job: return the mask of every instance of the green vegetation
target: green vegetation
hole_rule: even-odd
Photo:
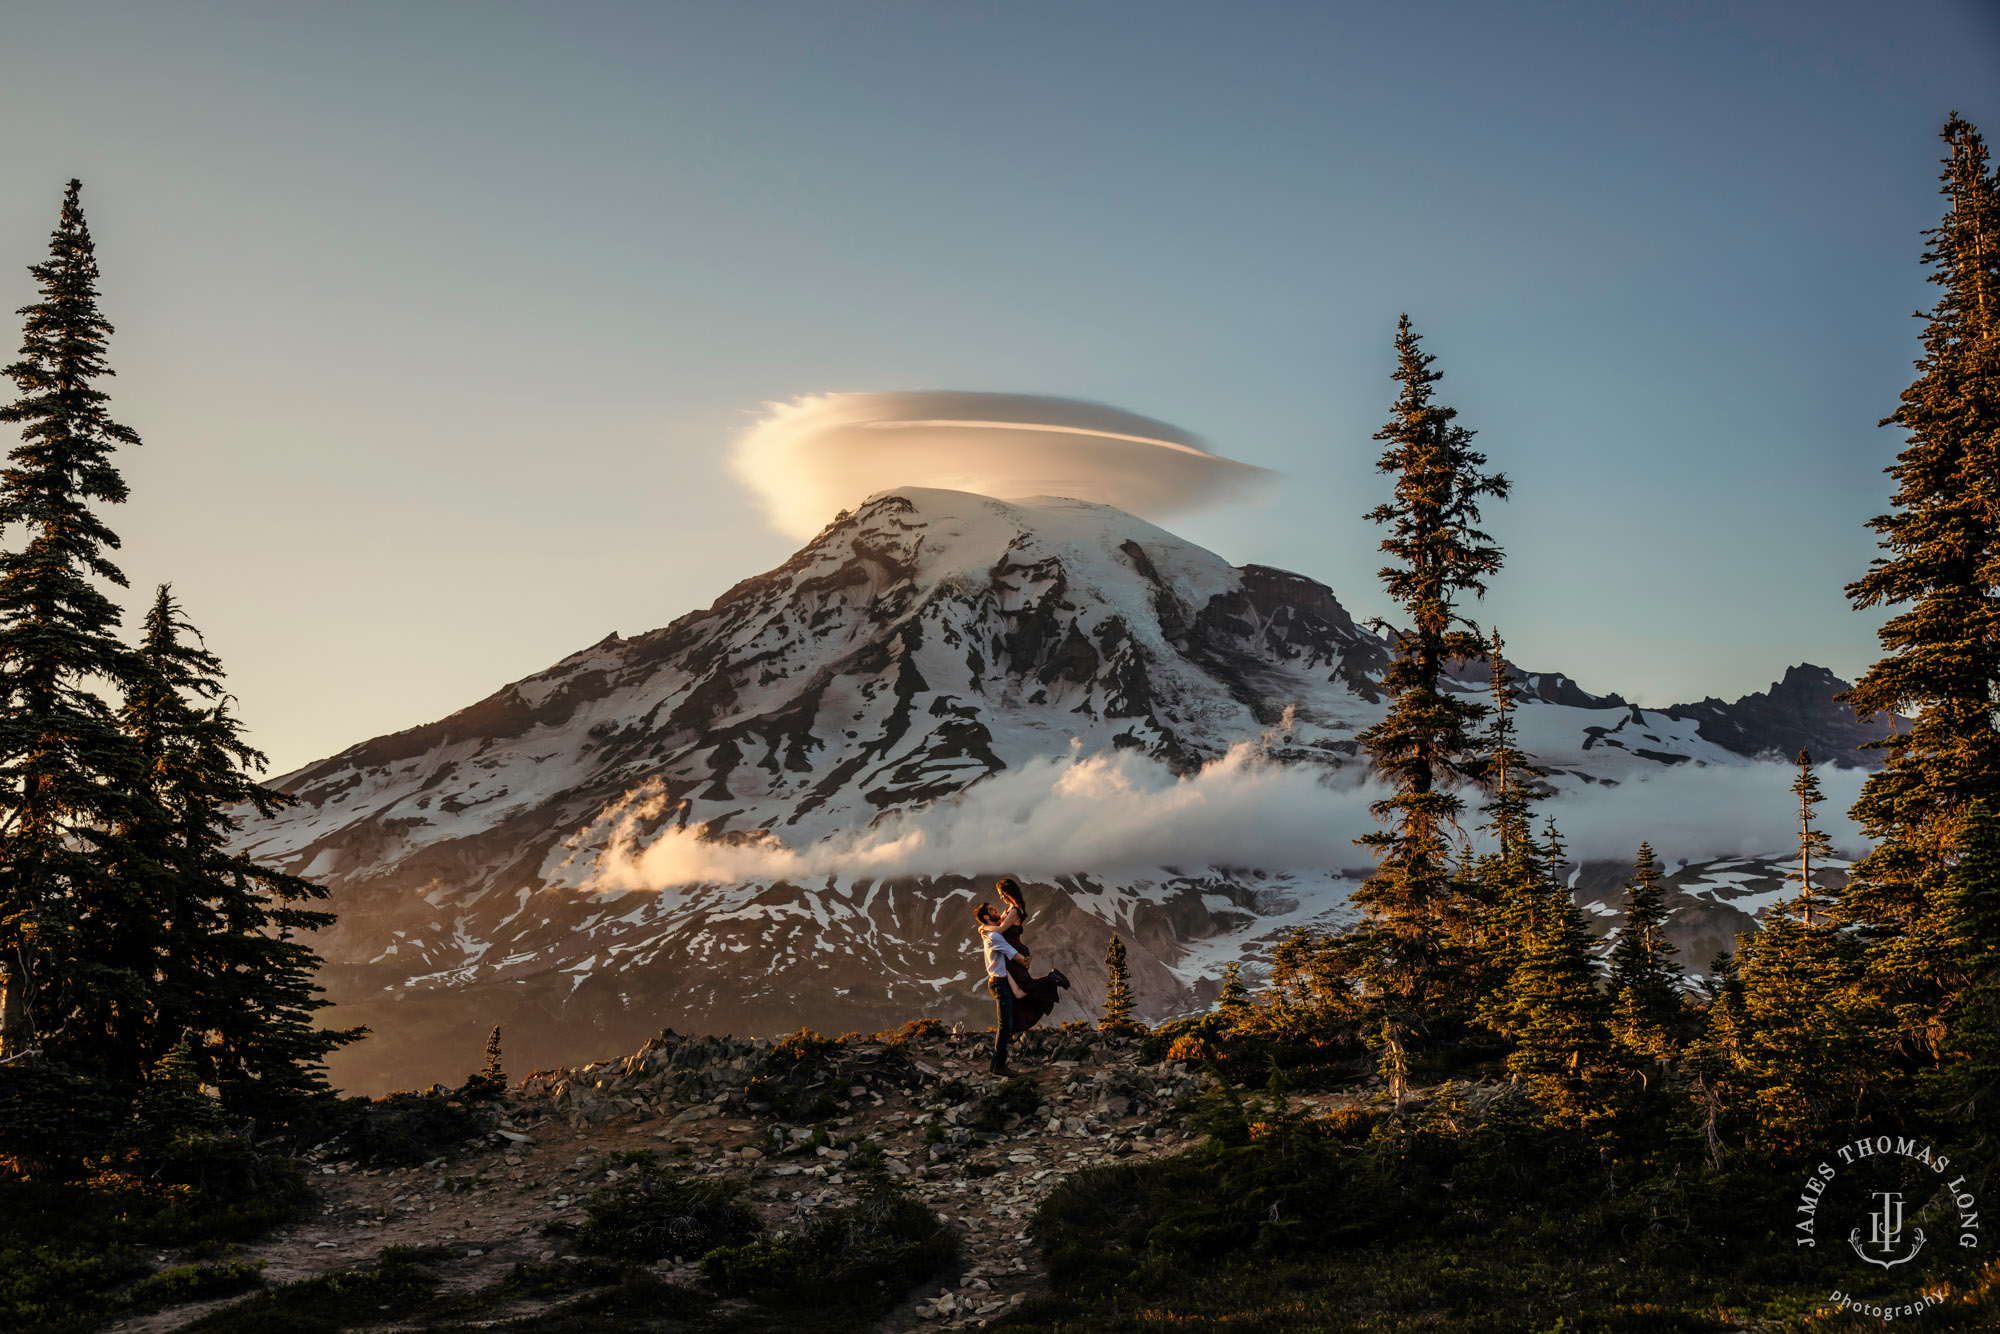
[[[746,1100],[769,1105],[780,1117],[813,1123],[836,1116],[841,1092],[832,1082],[833,1065],[843,1044],[843,1039],[826,1037],[806,1028],[780,1040],[765,1054],[746,1091]]]
[[[1113,1032],[1133,1031],[1140,1027],[1133,1018],[1135,997],[1130,984],[1125,945],[1115,933],[1109,940],[1105,961],[1107,973],[1106,993],[1099,1025],[1100,1029]]]
[[[135,1103],[171,1054],[235,1122],[281,1123],[329,1095],[320,1065],[327,1053],[357,1035],[315,1028],[317,957],[298,938],[332,920],[301,905],[324,896],[322,888],[226,849],[243,808],[269,813],[290,800],[254,781],[265,760],[244,741],[214,658],[164,585],[157,592],[136,648],[118,638],[121,613],[102,587],[126,584],[111,555],[120,545],[101,512],[128,497],[114,454],[140,440],[108,415],[106,344],[112,330],[97,306],[98,264],[76,181],[70,182],[46,262],[31,267],[40,298],[25,309],[21,357],[5,369],[19,394],[0,414],[22,430],[0,483],[0,794],[8,812],[0,831],[0,1092],[11,1112],[0,1132],[0,1155],[18,1170],[61,1173],[114,1146]]]
[[[650,1162],[640,1162],[613,1188],[597,1192],[586,1208],[586,1220],[576,1233],[576,1242],[586,1250],[629,1260],[649,1262],[665,1258],[698,1259],[718,1247],[739,1245],[752,1239],[761,1229],[756,1215],[737,1201],[738,1188],[727,1181],[686,1180]]]
[[[247,1240],[294,1216],[307,1196],[303,1176],[287,1161],[246,1152],[238,1141],[225,1141],[210,1160],[195,1158],[193,1147],[184,1147],[183,1168],[201,1168],[200,1187],[115,1175],[84,1183],[0,1177],[0,1328],[60,1334],[93,1329],[108,1319],[249,1289],[262,1282],[258,1265],[229,1258],[227,1243]],[[155,1245],[191,1246],[205,1257],[197,1263],[157,1271],[140,1250]]]
[[[1049,1195],[1031,1228],[1047,1259],[1052,1292],[1016,1311],[1001,1328],[1059,1331],[1156,1329],[1380,1332],[1422,1327],[1477,1331],[1702,1331],[1825,1328],[1802,1320],[1828,1292],[1823,1257],[1791,1246],[1793,1182],[1775,1172],[1661,1173],[1631,1179],[1605,1169],[1598,1151],[1517,1090],[1446,1085],[1393,1109],[1306,1118],[1285,1110],[1281,1082],[1260,1098],[1214,1089],[1191,1114],[1212,1138],[1180,1156],[1078,1173]],[[1972,1256],[1949,1275],[1971,1299],[1925,1315],[1924,1327],[1949,1331],[1990,1328],[2000,1299]],[[1890,1278],[1859,1289],[1850,1274],[1835,1285],[1861,1296],[1902,1293]]]
[[[31,267],[39,298],[25,309],[21,355],[4,370],[18,394],[0,412],[22,434],[0,479],[0,943],[0,1327],[62,1330],[257,1281],[254,1268],[231,1262],[151,1273],[135,1246],[241,1240],[292,1216],[307,1198],[301,1174],[282,1151],[287,1140],[326,1133],[344,1115],[322,1074],[325,1055],[358,1034],[315,1028],[317,958],[301,938],[332,920],[307,906],[325,891],[227,848],[242,811],[272,812],[290,800],[254,780],[265,760],[244,741],[216,660],[165,585],[156,592],[136,646],[120,639],[121,612],[106,590],[125,587],[105,509],[128,498],[115,455],[140,439],[109,416],[107,343],[113,329],[98,307],[98,264],[76,181],[69,182],[46,261]]]
[[[796,1233],[711,1250],[702,1260],[702,1271],[716,1291],[782,1309],[813,1309],[816,1329],[867,1328],[876,1316],[894,1306],[911,1287],[941,1272],[958,1254],[958,1237],[928,1208],[898,1191],[877,1188],[846,1207],[826,1211]]]
[[[431,1332],[493,1327],[509,1306],[530,1300],[552,1303],[538,1314],[509,1319],[496,1326],[520,1334],[598,1334],[663,1327],[703,1334],[775,1334],[803,1327],[835,1332],[867,1330],[913,1286],[940,1273],[957,1257],[958,1237],[941,1220],[887,1176],[880,1153],[857,1153],[852,1164],[864,1181],[854,1203],[825,1211],[795,1231],[768,1234],[727,1184],[679,1178],[639,1152],[625,1158],[630,1174],[593,1195],[575,1239],[594,1256],[543,1264],[517,1264],[502,1281],[471,1292],[441,1292],[447,1249],[388,1248],[372,1266],[274,1287],[203,1317],[189,1328],[214,1334],[321,1334],[385,1324]],[[667,1257],[699,1260],[710,1293],[662,1279],[644,1266]]]
[[[1480,904],[1455,868],[1454,832],[1465,804],[1456,787],[1483,774],[1485,766],[1471,726],[1487,716],[1488,707],[1443,685],[1451,666],[1481,657],[1485,647],[1474,625],[1458,610],[1461,597],[1483,595],[1486,579],[1500,568],[1503,553],[1480,528],[1482,498],[1505,499],[1510,487],[1503,475],[1481,473],[1486,457],[1470,447],[1473,432],[1455,424],[1456,411],[1433,401],[1440,376],[1405,314],[1397,325],[1395,378],[1402,386],[1391,420],[1374,438],[1386,443],[1376,467],[1395,478],[1393,497],[1367,516],[1389,530],[1379,546],[1394,562],[1380,572],[1385,589],[1410,622],[1394,634],[1396,652],[1382,679],[1391,703],[1385,718],[1356,737],[1392,793],[1375,805],[1383,826],[1362,840],[1378,859],[1375,873],[1351,896],[1365,916],[1341,941],[1346,970],[1357,985],[1349,995],[1363,1034],[1394,1097],[1401,1098],[1409,1085],[1413,1044],[1450,1037],[1469,1017],[1476,999],[1474,941]]]
[[[980,1101],[974,1120],[975,1128],[995,1132],[1004,1131],[1016,1120],[1032,1116],[1041,1104],[1040,1090],[1034,1081],[1025,1076],[1013,1076],[989,1091]]]
[[[437,1087],[421,1092],[396,1092],[376,1100],[352,1099],[341,1108],[345,1145],[360,1161],[377,1166],[421,1164],[448,1153],[485,1129],[489,1123],[472,1099],[489,1091],[476,1075],[458,1095]]]
[[[424,1262],[438,1253],[413,1248],[393,1247],[384,1249],[370,1270],[343,1271],[281,1286],[198,1319],[188,1330],[217,1334],[330,1334],[361,1322],[371,1323],[425,1306],[440,1279]]]
[[[1513,739],[1515,692],[1496,635],[1483,646],[1454,601],[1499,568],[1501,554],[1478,530],[1478,497],[1506,493],[1430,393],[1437,378],[1405,320],[1397,333],[1399,397],[1380,467],[1396,476],[1395,499],[1372,515],[1390,527],[1384,583],[1412,624],[1397,635],[1388,718],[1361,738],[1395,793],[1379,805],[1378,871],[1357,896],[1365,918],[1343,933],[1296,932],[1273,952],[1267,987],[1150,1035],[1146,1055],[1203,1062],[1223,1080],[1189,1115],[1210,1141],[1180,1158],[1078,1174],[1049,1197],[1034,1224],[1056,1291],[1010,1318],[1018,1328],[1302,1330],[1688,1330],[1820,1328],[1828,1292],[1908,1301],[1915,1278],[1857,1272],[1836,1234],[1814,1247],[1805,1172],[1863,1135],[1950,1145],[1958,1185],[1903,1179],[1934,1233],[1970,1239],[1929,1253],[1923,1286],[1949,1295],[1923,1317],[1927,1329],[1985,1329],[2000,1323],[1999,1266],[1979,1247],[1974,1202],[2000,1166],[1993,1119],[2000,1074],[2000,643],[1989,627],[2000,603],[2000,505],[1994,504],[1993,438],[2000,415],[2000,186],[1976,130],[1955,116],[1944,126],[1946,215],[1925,257],[1944,292],[1929,318],[1919,376],[1888,423],[1905,428],[1894,513],[1874,521],[1887,554],[1849,591],[1858,606],[1899,608],[1880,632],[1886,653],[1849,696],[1858,712],[1913,715],[1854,809],[1876,848],[1832,894],[1812,877],[1829,853],[1809,754],[1798,756],[1799,888],[1691,991],[1667,941],[1661,867],[1649,844],[1640,845],[1620,931],[1600,964],[1572,899],[1559,834],[1532,835],[1535,768]],[[1303,1118],[1282,1093],[1287,1079],[1359,1093],[1367,1105]],[[1485,652],[1492,672],[1488,707],[1442,687],[1445,669]],[[1483,788],[1489,845],[1480,856],[1457,830],[1464,787]],[[1261,1063],[1272,1085],[1261,1103],[1237,1092]]]

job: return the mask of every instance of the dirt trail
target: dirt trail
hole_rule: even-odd
[[[493,1134],[425,1167],[370,1169],[351,1161],[310,1161],[318,1192],[309,1217],[243,1249],[243,1257],[262,1259],[271,1284],[367,1265],[388,1246],[443,1246],[451,1257],[439,1263],[448,1291],[496,1284],[519,1261],[549,1261],[572,1250],[566,1238],[543,1231],[550,1222],[578,1223],[590,1193],[620,1179],[622,1152],[647,1148],[689,1172],[744,1182],[744,1199],[776,1230],[854,1198],[845,1139],[874,1141],[887,1153],[891,1172],[962,1233],[958,1270],[920,1287],[876,1327],[882,1332],[979,1327],[1044,1286],[1039,1256],[1024,1230],[1041,1198],[1077,1169],[1177,1152],[1187,1132],[1158,1126],[1159,1113],[1200,1081],[1179,1063],[1140,1066],[1135,1038],[1059,1032],[1023,1034],[1012,1073],[1031,1079],[1042,1100],[1037,1111],[992,1130],[971,1124],[980,1099],[1000,1083],[986,1071],[985,1035],[934,1035],[895,1044],[851,1043],[807,1091],[831,1117],[835,1146],[803,1147],[811,1127],[760,1102],[751,1081],[769,1040],[665,1039],[623,1061],[539,1074],[512,1089]],[[108,1326],[119,1334],[165,1334],[220,1304],[203,1302]],[[661,1277],[698,1283],[697,1267],[662,1262]],[[514,1319],[536,1308],[526,1304],[493,1313],[492,1320]],[[162,1249],[153,1258],[179,1264],[181,1257]]]

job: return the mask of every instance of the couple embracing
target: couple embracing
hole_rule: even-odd
[[[990,1071],[1005,1076],[1011,1035],[1034,1025],[1052,1010],[1071,981],[1057,968],[1038,978],[1031,976],[1031,956],[1021,933],[1027,914],[1019,883],[1009,876],[998,881],[995,889],[1006,907],[1002,911],[983,901],[975,908],[974,917],[983,945],[988,986],[994,998],[998,1023]]]

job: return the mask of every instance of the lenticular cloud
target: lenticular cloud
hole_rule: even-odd
[[[1260,489],[1270,475],[1263,470],[1216,455],[1196,436],[1165,423],[1097,403],[1033,395],[936,391],[819,395],[775,406],[737,443],[732,469],[763,501],[779,529],[800,539],[816,534],[836,512],[884,489],[919,486],[975,492],[1004,499],[1048,495],[1105,503],[1152,520],[1243,498]]]

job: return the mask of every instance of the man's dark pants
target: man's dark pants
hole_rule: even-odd
[[[995,999],[997,1026],[992,1061],[993,1069],[1005,1071],[1010,1038],[1014,1027],[1014,997],[1008,979],[988,977],[989,989]]]

